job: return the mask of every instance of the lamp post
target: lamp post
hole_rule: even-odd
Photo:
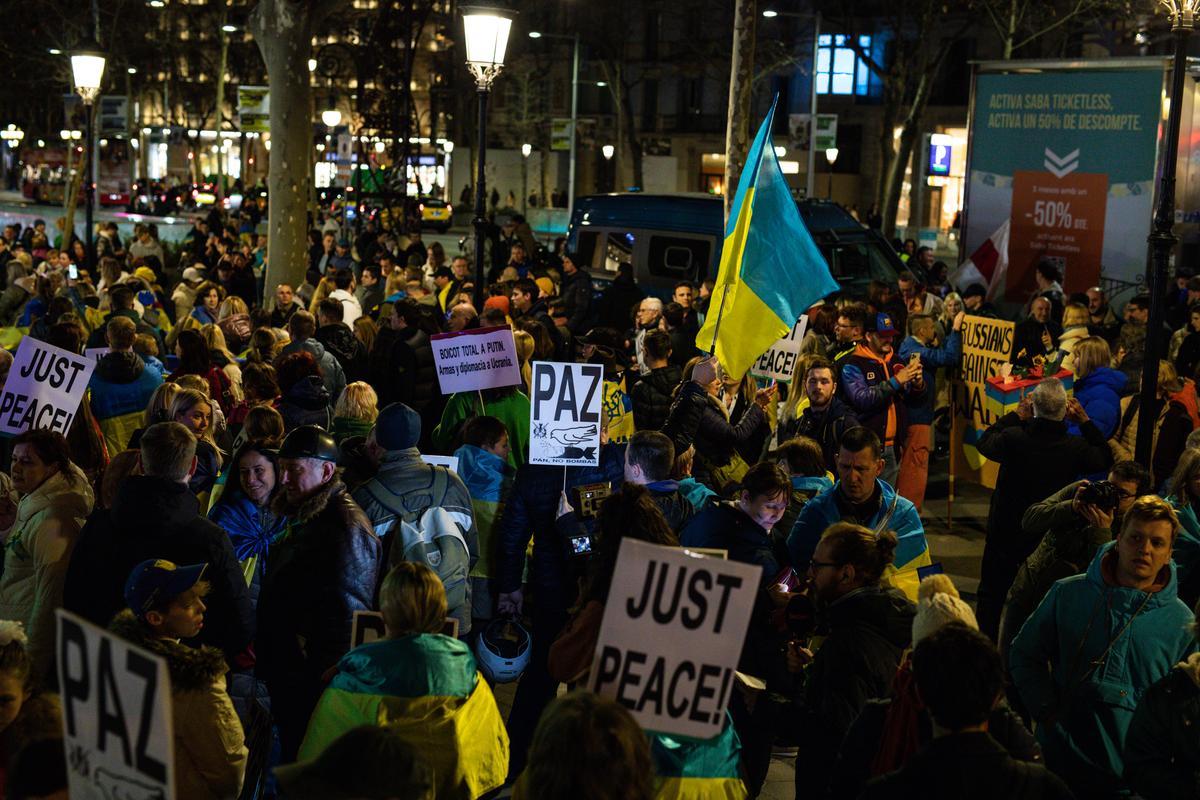
[[[825,156],[829,166],[828,183],[828,196],[832,201],[833,179],[833,166],[837,159],[839,152],[837,147],[825,149]]]
[[[605,182],[607,191],[613,191],[611,184],[615,183],[615,180],[611,179],[609,173],[611,169],[611,161],[615,152],[614,146],[610,144],[606,144],[600,149],[605,160]]]
[[[522,195],[521,202],[523,215],[527,215],[527,200],[528,196],[527,185],[527,179],[528,159],[532,151],[532,145],[529,143],[524,143],[521,147],[522,159]]]
[[[453,209],[454,199],[452,195],[451,172],[451,156],[455,146],[454,141],[446,140],[443,144],[443,150],[445,155],[444,162],[444,198],[450,206],[453,214]]]
[[[486,227],[486,184],[485,175],[487,102],[492,83],[503,68],[506,48],[515,12],[503,8],[479,6],[463,6],[461,10],[463,18],[467,66],[476,80],[478,103],[478,153],[475,195],[475,216],[473,222],[475,230],[475,274],[474,303],[476,308],[483,309],[484,273],[484,243]]]
[[[530,38],[566,39],[573,41],[573,54],[571,102],[571,116],[569,146],[569,163],[567,213],[568,220],[572,217],[575,195],[577,152],[578,96],[580,61],[580,37],[578,33],[570,36],[533,31],[529,33]],[[544,163],[541,169],[546,169]]]
[[[70,58],[75,91],[79,94],[85,107],[87,147],[86,152],[88,163],[85,174],[85,196],[86,256],[91,267],[94,259],[93,244],[93,226],[95,177],[94,129],[92,107],[99,93],[105,66],[106,58],[98,43],[93,39],[89,39],[73,51]],[[69,248],[71,231],[64,231],[64,246]]]
[[[1150,296],[1150,304],[1140,391],[1141,399],[1135,451],[1135,459],[1144,465],[1150,463],[1155,423],[1159,414],[1150,412],[1158,400],[1158,370],[1163,348],[1161,333],[1164,315],[1164,295],[1170,258],[1178,239],[1173,233],[1175,198],[1175,183],[1188,46],[1200,0],[1158,0],[1171,15],[1174,44],[1172,77],[1168,123],[1164,138],[1162,169],[1158,203],[1152,231],[1148,238],[1152,251],[1152,259],[1148,269],[1147,280]]]

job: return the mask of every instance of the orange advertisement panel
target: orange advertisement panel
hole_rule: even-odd
[[[1007,297],[1014,300],[1027,298],[1036,290],[1035,267],[1043,258],[1056,262],[1064,275],[1063,288],[1066,293],[1081,292],[1099,283],[1102,259],[1108,188],[1108,174],[1071,172],[1060,177],[1048,171],[1018,171],[1014,174],[1012,188],[1011,235],[1009,249],[1010,264],[1007,279]]]

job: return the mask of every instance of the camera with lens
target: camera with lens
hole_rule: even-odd
[[[611,486],[606,483],[583,484],[571,489],[571,500],[580,524],[577,531],[565,537],[566,550],[569,558],[577,559],[591,556],[594,544],[594,538],[591,532],[592,525],[602,503],[611,493]]]
[[[1080,503],[1085,503],[1106,511],[1115,511],[1119,504],[1121,497],[1119,489],[1111,481],[1104,480],[1086,484],[1079,496]]]

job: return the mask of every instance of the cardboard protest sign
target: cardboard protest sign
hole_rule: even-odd
[[[133,645],[115,635],[60,609],[57,613],[57,652],[70,797],[76,800],[108,800],[116,798],[167,800],[174,798],[173,726],[170,684],[165,660]]]
[[[516,385],[522,382],[512,329],[506,326],[493,327],[438,334],[430,338],[441,393],[445,394]]]
[[[66,434],[83,398],[96,364],[95,360],[61,349],[27,336],[21,341],[0,398],[0,432],[16,435],[30,429],[46,429]]]
[[[458,473],[459,462],[459,458],[455,456],[444,456],[421,454],[421,460],[428,464],[445,467],[454,472]]]
[[[382,613],[374,611],[354,611],[352,623],[351,650],[361,645],[384,639],[386,635],[386,629]],[[440,633],[454,638],[458,636],[459,624],[457,619],[448,617],[444,620],[444,624]]]
[[[533,362],[529,453],[529,463],[563,466],[598,466],[599,460],[601,417],[601,404],[603,396],[603,366],[596,364]]]
[[[590,672],[590,689],[624,705],[646,730],[707,739],[721,732],[734,684],[734,676],[762,571],[753,565],[698,556],[678,548],[663,547],[628,538],[622,542]]]
[[[806,314],[800,317],[789,334],[776,342],[761,356],[756,360],[749,370],[752,376],[772,379],[783,382],[791,382],[800,353],[800,345],[807,328],[808,318]]]

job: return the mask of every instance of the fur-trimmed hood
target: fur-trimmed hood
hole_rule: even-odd
[[[338,468],[330,481],[293,509],[286,498],[286,492],[278,492],[272,501],[271,507],[273,512],[280,516],[287,516],[296,523],[305,523],[321,514],[335,496],[346,491],[346,487],[342,479],[342,469]]]
[[[39,692],[34,694],[23,704],[17,717],[0,737],[5,753],[11,758],[28,743],[45,739],[62,738],[62,721],[60,700],[56,694],[49,692]]]
[[[215,681],[229,670],[221,650],[207,645],[194,648],[172,640],[153,638],[142,623],[134,617],[133,612],[127,609],[120,612],[110,624],[109,630],[133,644],[166,659],[173,691],[188,691],[207,690]]]

